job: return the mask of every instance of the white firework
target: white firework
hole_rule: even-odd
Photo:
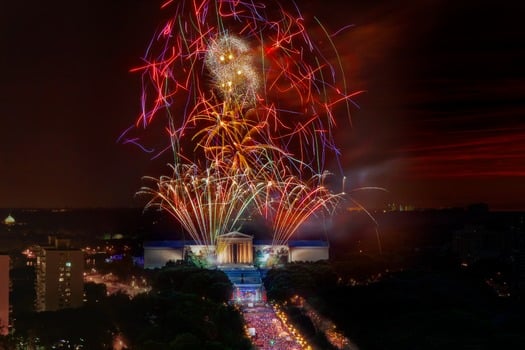
[[[259,86],[259,79],[253,64],[253,55],[249,47],[244,41],[237,37],[228,34],[224,34],[214,39],[209,43],[205,56],[205,64],[212,77],[212,82],[215,88],[219,91],[225,102],[241,108],[249,107],[254,105],[256,100],[256,92]]]

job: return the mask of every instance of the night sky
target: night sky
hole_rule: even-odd
[[[389,191],[359,191],[354,197],[369,207],[395,202],[423,207],[465,206],[471,203],[485,202],[494,210],[525,209],[525,30],[522,24],[525,13],[525,3],[517,1],[324,1],[298,1],[309,26],[315,27],[314,15],[333,33],[351,24],[334,38],[344,65],[350,90],[366,90],[354,99],[360,107],[352,110],[352,127],[346,116],[341,116],[336,136],[343,155],[341,160],[349,189],[376,185]],[[146,0],[34,1],[4,1],[0,7],[0,119],[0,207],[142,207],[144,200],[135,196],[144,175],[170,174],[166,164],[135,147],[117,142],[119,135],[136,120],[140,110],[140,76],[129,71],[139,65],[150,39],[169,13],[160,9],[160,1]]]

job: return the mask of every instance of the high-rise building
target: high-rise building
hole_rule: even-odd
[[[81,307],[83,304],[83,283],[84,261],[84,253],[79,249],[75,249],[71,248],[69,239],[58,239],[50,236],[49,246],[42,246],[37,253],[36,274],[36,302],[35,307],[36,311],[52,311],[67,308]]]
[[[9,332],[9,321],[10,305],[9,301],[10,285],[9,270],[10,272],[10,260],[8,255],[4,254],[0,254],[0,335],[7,335]]]

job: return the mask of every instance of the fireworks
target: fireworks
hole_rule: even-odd
[[[157,185],[155,189],[145,189],[152,197],[150,205],[159,205],[179,221],[184,228],[199,245],[210,246],[215,244],[216,237],[220,234],[235,230],[235,225],[245,215],[250,203],[258,194],[262,186],[253,183],[246,175],[239,172],[224,174],[216,167],[209,167],[202,172],[196,165],[181,165],[173,169],[173,176],[164,176],[154,180]]]
[[[256,98],[256,94],[259,84],[258,76],[253,67],[253,58],[246,43],[240,39],[230,35],[226,34],[213,39],[208,46],[205,55],[205,64],[208,69],[215,87],[220,93],[224,101],[235,108],[237,106],[241,108],[255,105]]]
[[[204,245],[214,245],[218,236],[239,228],[243,220],[257,216],[266,220],[273,231],[275,244],[285,244],[304,222],[317,213],[332,212],[344,194],[334,193],[324,184],[327,157],[339,155],[331,132],[334,126],[333,108],[339,104],[348,106],[354,94],[347,93],[343,71],[338,78],[337,70],[314,44],[306,31],[301,13],[294,6],[289,13],[278,3],[271,4],[226,0],[195,0],[191,1],[166,2],[162,7],[174,13],[152,40],[144,58],[144,65],[135,69],[143,74],[142,112],[135,125],[135,130],[144,130],[161,123],[165,131],[166,146],[157,152],[172,150],[174,158],[171,175],[152,179],[156,185],[142,190],[152,198],[148,205],[158,205],[178,220],[194,240]],[[141,137],[132,137],[129,129],[124,136],[129,141],[141,145]]]

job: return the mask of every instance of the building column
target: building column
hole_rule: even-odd
[[[236,263],[239,264],[242,258],[242,255],[241,244],[239,243],[236,244],[237,252],[237,258]]]
[[[233,252],[232,245],[233,244],[229,243],[227,245],[228,252],[228,256],[227,263],[232,263],[233,259]]]
[[[248,242],[245,242],[244,245],[244,263],[247,264],[250,262],[249,255],[249,246]]]
[[[242,247],[242,256],[241,263],[243,263],[243,265],[246,261],[246,254],[245,243],[243,243],[245,242],[241,243]]]

